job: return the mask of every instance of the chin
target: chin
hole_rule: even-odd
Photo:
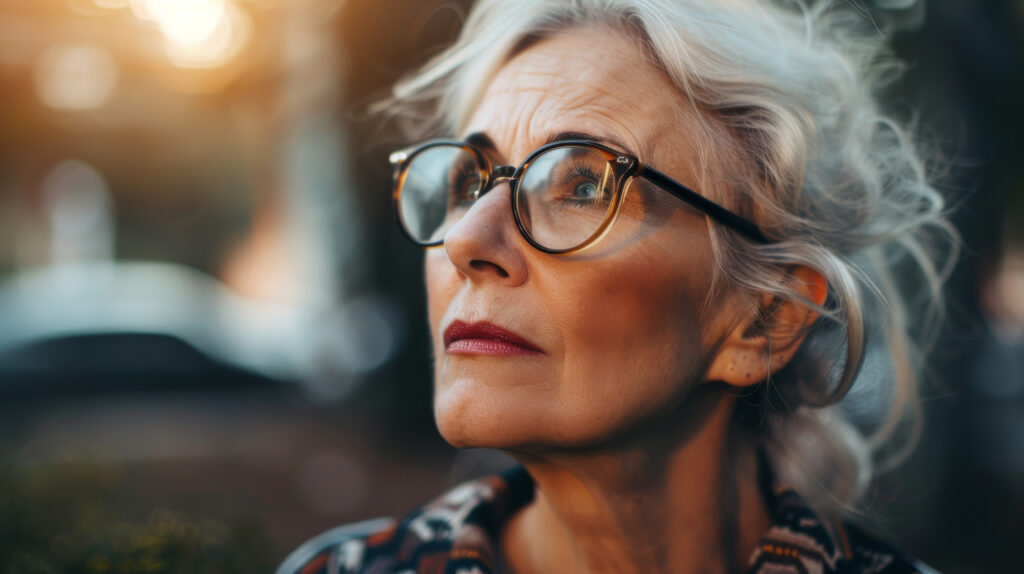
[[[516,422],[508,410],[492,403],[493,401],[481,398],[478,393],[459,392],[459,389],[451,388],[437,393],[434,402],[434,416],[440,434],[451,445],[458,448],[501,448],[514,440]]]
[[[457,380],[448,382],[435,389],[434,406],[434,416],[440,434],[451,445],[458,448],[510,448],[549,443],[558,430],[556,426],[557,418],[538,401],[536,390],[529,391],[523,388],[498,389],[483,387],[470,380]]]
[[[535,390],[518,389],[507,392],[488,391],[470,384],[455,382],[434,393],[434,416],[440,435],[455,448],[486,448],[530,451],[535,449],[592,447],[603,443],[618,432],[623,421],[607,412],[593,413],[599,416],[572,417],[573,408],[553,408],[558,402],[547,398]]]

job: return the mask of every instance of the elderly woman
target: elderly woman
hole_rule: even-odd
[[[499,448],[521,463],[503,474],[467,483],[403,517],[342,527],[312,541],[287,559],[280,572],[540,572],[924,572],[928,569],[855,525],[858,497],[874,473],[904,457],[915,435],[916,354],[908,335],[929,309],[909,306],[908,288],[935,304],[949,263],[937,245],[956,246],[956,237],[905,129],[879,111],[873,92],[895,67],[882,54],[874,25],[848,6],[780,0],[484,0],[476,5],[457,43],[397,88],[388,104],[411,128],[448,136],[393,153],[395,209],[405,234],[426,249],[426,284],[435,363],[434,412],[442,437],[457,447]],[[897,264],[917,273],[909,288],[894,281]]]

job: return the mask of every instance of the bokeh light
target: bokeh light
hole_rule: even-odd
[[[148,11],[151,18],[158,23],[166,37],[177,45],[186,46],[195,46],[203,44],[226,17],[226,0],[148,0]]]
[[[86,110],[98,108],[108,101],[115,87],[118,76],[118,68],[106,50],[98,46],[90,44],[64,44],[51,47],[37,62],[35,68],[35,84],[38,96],[49,107],[64,110]]]
[[[251,31],[251,23],[245,12],[233,4],[226,4],[208,34],[202,35],[188,33],[176,23],[164,29],[165,39],[165,51],[172,62],[179,66],[201,68],[222,66],[236,57],[247,45]],[[204,20],[204,25],[210,22]]]
[[[226,0],[130,0],[130,7],[137,18],[155,23],[163,34],[165,54],[176,65],[189,68],[212,68],[222,66],[235,58],[248,43],[252,25],[248,15],[236,5]]]

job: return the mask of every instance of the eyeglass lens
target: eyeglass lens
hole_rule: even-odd
[[[609,214],[616,185],[614,170],[602,152],[579,145],[553,148],[531,159],[526,165],[520,176],[515,206],[524,229],[537,244],[552,250],[572,249],[584,243],[596,233]],[[453,146],[435,146],[419,152],[408,163],[399,196],[399,216],[408,233],[417,241],[425,244],[441,242],[448,230],[458,222],[477,198],[483,181],[483,168],[474,154],[464,148]]]
[[[466,149],[454,146],[435,146],[422,151],[413,158],[407,167],[399,194],[399,217],[406,230],[413,239],[422,243],[438,243],[471,205],[480,190],[483,175],[477,158]]]

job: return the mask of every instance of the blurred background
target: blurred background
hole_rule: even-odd
[[[404,143],[393,129],[364,111],[398,77],[443,48],[457,34],[469,0],[0,0],[0,572],[267,572],[300,542],[336,524],[409,511],[441,490],[502,463],[487,452],[455,452],[438,437],[431,418],[429,360],[419,250],[406,243],[391,219],[386,153]],[[951,317],[930,362],[933,384],[925,394],[927,434],[910,464],[880,480],[870,497],[882,531],[942,572],[1011,572],[1024,539],[1024,164],[1021,160],[1024,1],[874,0],[867,6],[878,18],[898,23],[893,49],[909,64],[905,79],[889,88],[885,101],[896,110],[917,110],[922,131],[943,158],[941,188],[961,207],[956,222],[968,246],[950,285]]]

